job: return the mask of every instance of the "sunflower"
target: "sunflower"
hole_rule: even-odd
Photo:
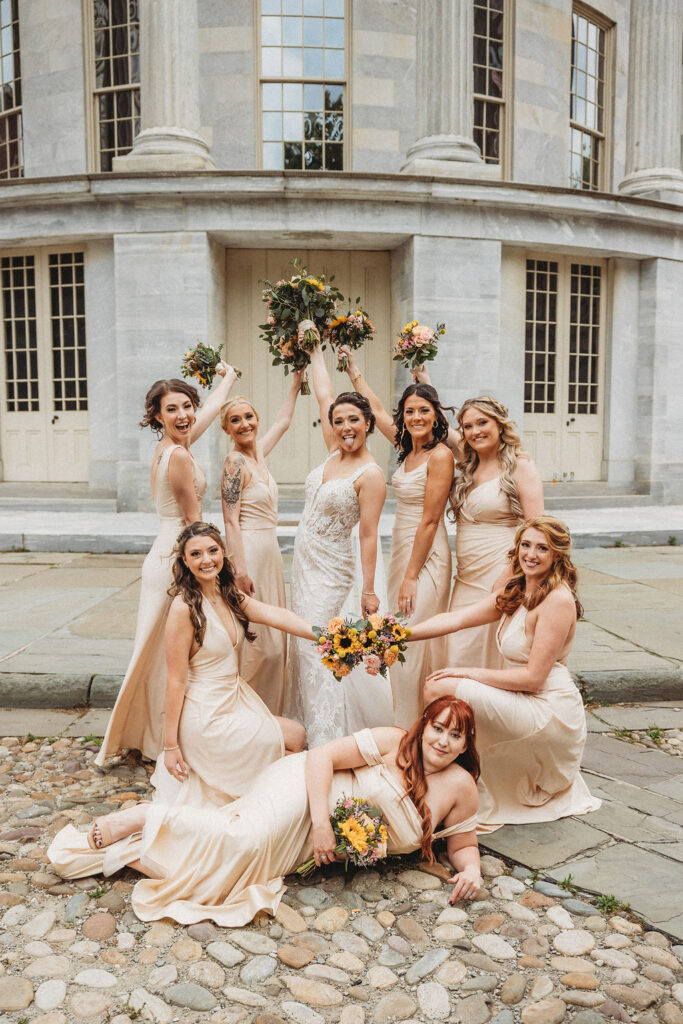
[[[350,818],[345,821],[340,823],[339,827],[340,831],[348,841],[356,852],[361,853],[366,852],[368,846],[366,832],[364,828],[353,818]]]

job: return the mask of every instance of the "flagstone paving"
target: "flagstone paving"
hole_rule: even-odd
[[[150,924],[139,922],[129,906],[135,873],[65,882],[51,872],[44,853],[54,832],[69,822],[86,829],[94,816],[148,796],[150,767],[131,757],[113,762],[106,773],[93,766],[107,711],[0,710],[0,958],[0,1024],[44,1024],[208,1021],[214,1024],[376,1024],[452,1021],[467,1024],[605,1024],[606,1020],[651,1024],[683,1024],[683,792],[662,790],[682,777],[680,758],[631,740],[655,727],[679,724],[680,706],[660,701],[658,705],[590,709],[586,778],[604,805],[593,814],[544,825],[507,827],[482,839],[484,888],[476,902],[450,907],[443,865],[424,871],[416,856],[391,860],[375,871],[345,873],[340,866],[306,880],[292,879],[275,919],[265,916],[244,929],[220,929],[207,922],[185,928],[167,920]],[[624,765],[649,765],[639,781],[629,783],[613,773],[621,750]]]

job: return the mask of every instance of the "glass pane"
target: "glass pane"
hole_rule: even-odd
[[[304,0],[304,14],[309,15],[321,15],[323,12],[323,0]]]
[[[307,84],[303,86],[304,106],[307,109],[323,110],[323,86],[319,84]],[[325,91],[327,96],[328,90]]]
[[[283,73],[285,77],[300,77],[303,73],[302,50],[297,48],[286,48],[282,51],[283,55]]]
[[[261,22],[262,46],[280,46],[282,42],[281,19],[278,17],[262,17]]]
[[[286,142],[284,145],[284,165],[285,169],[302,169],[302,147],[300,143]]]
[[[327,17],[333,17],[344,18],[344,0],[325,0],[325,13]]]
[[[304,44],[307,46],[322,46],[323,40],[323,22],[322,18],[304,18]]]
[[[309,112],[304,115],[304,138],[308,140],[318,140],[322,139],[323,127],[323,115],[319,112]]]
[[[325,75],[329,78],[338,78],[340,79],[344,77],[344,50],[325,50]]]
[[[307,143],[305,147],[305,168],[308,170],[321,170],[323,166],[322,161],[322,144],[318,143]]]
[[[343,140],[343,116],[339,113],[327,113],[325,117],[325,138],[330,141],[339,142]]]
[[[283,108],[285,111],[290,110],[295,110],[300,111],[302,108],[302,85],[298,83],[290,83],[283,86]]]
[[[329,47],[336,47],[340,48],[344,46],[344,21],[341,19],[333,19],[327,18],[325,22],[325,45]]]
[[[343,111],[343,100],[344,90],[342,85],[327,85],[325,88],[325,110]]]
[[[280,143],[264,143],[262,150],[263,156],[263,165],[264,169],[281,169],[283,164],[282,151],[282,147]]]
[[[263,113],[262,118],[262,140],[282,140],[282,115],[279,113]]]
[[[302,46],[302,18],[282,18],[283,26],[282,41],[285,46]]]
[[[321,77],[323,73],[323,50],[306,48],[304,51],[304,74],[308,77]]]
[[[302,0],[282,0],[282,10],[284,15],[300,15],[302,12]]]
[[[302,114],[299,112],[289,112],[284,114],[283,119],[283,138],[290,140],[294,140],[298,141],[302,139],[303,130],[302,121]]]
[[[262,106],[263,110],[278,110],[282,109],[282,86],[278,83],[264,83],[262,89]]]
[[[339,144],[327,144],[325,147],[325,170],[341,171],[343,168],[343,146]]]
[[[261,51],[262,61],[262,72],[264,76],[273,77],[281,75],[282,71],[281,58],[282,52],[280,48],[266,47],[262,47]]]
[[[265,15],[270,14],[280,14],[280,0],[261,0],[261,13]]]

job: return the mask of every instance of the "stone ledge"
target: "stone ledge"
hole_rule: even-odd
[[[585,699],[610,704],[633,702],[680,700],[683,692],[683,670],[672,668],[671,669],[643,670],[574,671],[573,676]]]

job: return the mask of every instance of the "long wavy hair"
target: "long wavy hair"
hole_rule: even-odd
[[[445,414],[444,409],[455,413],[454,408],[442,406],[436,389],[429,384],[421,383],[415,383],[406,387],[393,414],[393,418],[396,429],[396,435],[395,446],[398,451],[397,461],[400,465],[413,449],[412,438],[405,424],[404,413],[405,404],[409,397],[416,396],[430,402],[434,410],[436,418],[432,432],[432,440],[423,446],[426,451],[432,449],[445,440],[448,434],[449,422]]]
[[[497,456],[501,469],[500,488],[507,495],[512,511],[519,519],[523,519],[523,513],[514,479],[514,474],[521,449],[521,440],[516,431],[516,424],[510,417],[507,407],[493,397],[482,396],[464,401],[456,417],[462,436],[462,455],[456,462],[456,474],[450,497],[449,518],[456,522],[460,510],[467,496],[474,485],[474,474],[479,464],[479,456],[464,437],[463,420],[464,414],[470,409],[476,409],[497,423],[500,429],[499,447]]]
[[[511,615],[523,604],[528,610],[537,607],[548,595],[551,591],[564,584],[569,588],[575,603],[577,619],[582,617],[583,609],[576,592],[577,580],[577,571],[570,558],[571,546],[571,536],[568,527],[560,520],[551,516],[544,515],[528,520],[519,527],[515,536],[514,545],[508,556],[511,566],[511,577],[496,600],[496,607],[502,614]],[[543,533],[553,556],[553,563],[549,574],[534,591],[531,595],[526,595],[526,578],[521,566],[520,557],[520,547],[525,532],[533,528]]]
[[[223,553],[224,559],[217,578],[220,592],[223,599],[243,628],[247,641],[252,642],[257,637],[249,628],[249,620],[242,607],[244,598],[236,586],[233,566],[226,552],[220,532],[213,524],[197,521],[184,528],[178,537],[174,549],[175,558],[172,568],[173,582],[167,593],[172,597],[180,596],[188,607],[197,645],[202,646],[206,628],[206,618],[202,605],[202,590],[199,582],[186,564],[183,557],[187,544],[195,537],[209,537],[218,544]]]
[[[401,739],[395,761],[402,774],[406,790],[406,794],[415,805],[422,820],[422,835],[421,850],[424,858],[431,863],[434,859],[432,849],[432,834],[433,830],[431,814],[426,802],[427,784],[422,758],[422,743],[424,731],[428,722],[433,723],[446,708],[450,712],[448,727],[454,726],[466,738],[466,748],[456,760],[476,781],[480,773],[479,759],[476,748],[476,735],[473,711],[469,704],[454,696],[447,695],[438,698],[428,704],[422,715]]]
[[[138,426],[143,428],[149,426],[160,438],[165,428],[159,418],[162,398],[169,393],[180,393],[189,398],[195,410],[200,406],[200,395],[195,387],[183,380],[175,378],[157,380],[149,389],[145,398],[145,409],[143,417]]]

